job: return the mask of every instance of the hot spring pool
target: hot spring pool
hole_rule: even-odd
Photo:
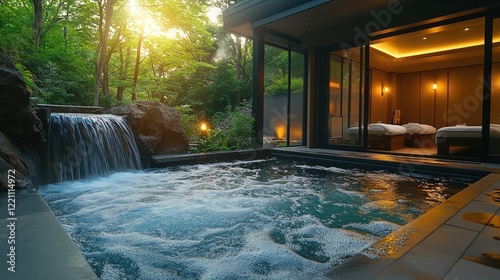
[[[442,178],[418,174],[395,174],[384,171],[366,171],[309,165],[303,163],[277,160],[209,164],[114,174],[108,177],[74,182],[64,182],[41,187],[39,191],[70,235],[100,279],[320,279],[325,272],[399,227],[407,223],[470,184],[470,180]]]

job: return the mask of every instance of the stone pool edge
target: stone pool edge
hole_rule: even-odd
[[[45,279],[62,280],[71,279],[94,280],[98,278],[69,235],[58,220],[52,211],[35,189],[15,190],[15,215],[10,217],[7,210],[9,202],[7,192],[0,192],[0,204],[3,209],[0,213],[0,241],[0,253],[4,261],[0,262],[0,279]],[[14,248],[15,258],[15,272],[8,270],[11,265],[7,261],[12,258],[7,254],[11,254]],[[15,225],[14,232],[6,226],[13,222]],[[14,235],[14,244],[10,239]]]

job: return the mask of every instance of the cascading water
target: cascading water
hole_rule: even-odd
[[[48,136],[47,158],[46,173],[48,182],[75,180],[91,176],[102,176],[115,171],[123,171],[133,169],[139,169],[141,166],[139,154],[132,131],[123,117],[114,115],[74,114],[67,114],[59,113],[51,115]]]

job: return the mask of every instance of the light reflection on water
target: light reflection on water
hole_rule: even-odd
[[[416,174],[395,174],[382,171],[366,171],[307,165],[302,163],[272,160],[187,166],[133,173],[117,173],[109,177],[75,182],[65,182],[42,187],[39,191],[72,237],[98,276],[102,279],[319,279],[323,273],[441,202],[471,183],[465,180],[438,178]]]

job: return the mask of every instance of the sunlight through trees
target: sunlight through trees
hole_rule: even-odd
[[[193,111],[211,115],[224,110],[228,105],[235,106],[250,98],[251,64],[251,42],[222,32],[222,10],[236,1],[220,0],[2,0],[0,4],[0,50],[13,58],[32,74],[35,86],[32,95],[33,102],[61,104],[110,106],[142,100],[160,101],[171,106],[190,106]]]

